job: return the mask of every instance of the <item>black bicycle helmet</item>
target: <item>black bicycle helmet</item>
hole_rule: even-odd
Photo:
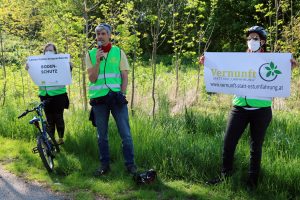
[[[246,36],[249,36],[250,33],[257,33],[260,37],[262,40],[266,40],[267,38],[267,33],[263,27],[259,26],[254,26],[250,28],[247,30]]]
[[[155,170],[151,169],[146,171],[145,171],[141,173],[137,173],[133,176],[133,180],[138,184],[149,184],[153,182],[156,178],[157,174]]]

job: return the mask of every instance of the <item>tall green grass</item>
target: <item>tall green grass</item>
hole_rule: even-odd
[[[276,99],[274,103],[273,119],[267,131],[265,142],[263,148],[262,171],[258,189],[250,193],[246,191],[245,186],[249,164],[249,131],[245,131],[237,147],[234,166],[235,170],[234,176],[226,182],[215,187],[207,187],[203,182],[219,174],[224,133],[231,104],[231,95],[212,95],[205,93],[203,84],[201,84],[199,94],[196,93],[197,70],[190,70],[180,73],[180,86],[177,99],[174,92],[175,80],[174,71],[160,63],[158,69],[156,96],[158,104],[154,120],[150,112],[152,106],[151,93],[151,68],[136,67],[136,78],[135,115],[130,117],[131,132],[133,137],[136,163],[141,171],[152,168],[158,171],[158,180],[155,184],[147,186],[136,186],[126,172],[122,154],[121,141],[114,120],[110,116],[109,127],[109,139],[112,171],[109,175],[99,179],[94,178],[92,174],[99,165],[97,139],[96,130],[88,120],[89,113],[82,110],[82,99],[78,94],[77,83],[71,86],[71,104],[70,109],[65,111],[66,130],[65,137],[65,143],[62,147],[62,152],[55,157],[55,173],[48,175],[39,157],[30,152],[35,145],[36,130],[27,122],[32,118],[31,114],[21,119],[16,118],[28,107],[27,103],[33,100],[33,91],[28,92],[30,96],[24,100],[15,97],[15,92],[21,92],[18,88],[10,89],[5,106],[0,108],[0,161],[6,164],[9,169],[28,178],[46,182],[56,190],[76,193],[74,198],[80,199],[84,197],[92,199],[100,195],[113,199],[300,199],[300,162],[299,149],[300,133],[299,96],[296,87],[298,83],[297,79],[293,80],[291,97],[287,99]],[[199,101],[194,101],[197,94]],[[129,99],[132,94],[129,89]],[[15,84],[9,84],[11,88]]]
[[[179,199],[192,198],[201,198],[198,194],[199,188],[194,192],[183,194],[169,189],[165,184],[170,184],[174,187],[193,187],[198,184],[203,185],[206,180],[217,175],[220,169],[222,145],[228,110],[215,111],[207,109],[200,112],[198,109],[188,108],[181,114],[174,114],[169,111],[170,103],[165,96],[161,94],[158,114],[154,119],[142,111],[138,111],[135,116],[130,118],[130,124],[134,142],[136,162],[140,170],[152,168],[157,169],[160,183],[149,188],[142,189],[146,196],[151,199],[162,193],[161,199],[175,198],[179,194]],[[130,178],[126,175],[122,153],[121,143],[115,123],[111,116],[109,124],[109,138],[112,168],[111,176],[95,183],[91,173],[99,166],[96,130],[88,120],[88,113],[81,110],[69,110],[65,112],[66,128],[66,137],[62,152],[55,158],[55,174],[53,179],[57,179],[70,190],[79,190],[78,197],[84,194],[81,190],[87,190],[99,193],[114,199],[118,194],[126,198],[143,198],[140,190],[132,185]],[[275,111],[273,120],[267,132],[263,153],[261,183],[253,198],[270,198],[288,199],[299,198],[300,188],[300,172],[299,145],[300,115],[293,113]],[[35,144],[34,139],[34,130],[28,123],[30,116],[20,120],[15,119],[22,107],[8,105],[0,111],[1,118],[0,125],[0,135],[7,138],[20,139],[27,143],[26,148],[19,149],[18,156],[12,154],[12,157],[16,156],[22,164],[18,163],[16,170],[23,173],[30,169],[30,173],[45,171],[37,155],[31,155],[30,150]],[[236,172],[229,182],[214,188],[206,188],[205,193],[215,191],[216,197],[221,193],[225,193],[225,198],[251,199],[245,191],[244,179],[246,179],[249,160],[248,132],[246,131],[239,144],[236,152],[235,166]],[[114,186],[109,186],[111,181]],[[130,193],[126,194],[127,189]]]

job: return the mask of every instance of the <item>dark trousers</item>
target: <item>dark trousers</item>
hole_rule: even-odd
[[[64,136],[65,125],[64,123],[63,114],[64,110],[61,110],[61,112],[51,113],[53,112],[47,112],[45,111],[48,127],[47,125],[48,132],[49,134],[54,135],[55,131],[55,127],[56,128],[59,138],[63,138]]]
[[[233,107],[228,122],[224,140],[223,155],[223,161],[222,172],[226,174],[231,172],[233,167],[234,153],[238,142],[241,136],[249,123],[250,125],[250,160],[249,175],[257,178],[260,170],[261,159],[262,155],[262,147],[267,128],[271,122],[272,116],[272,112],[271,107],[257,109],[255,110],[246,110],[241,107]]]
[[[47,125],[48,123],[47,129],[48,133],[54,135],[56,129],[58,133],[59,138],[63,138],[64,137],[65,125],[63,116],[64,110],[68,108],[69,106],[69,100],[66,92],[64,94],[53,96],[47,96],[49,95],[44,96],[40,96],[41,101],[46,101],[44,110],[47,120]]]

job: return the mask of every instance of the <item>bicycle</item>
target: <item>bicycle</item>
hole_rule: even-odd
[[[25,116],[29,113],[35,111],[37,116],[34,116],[29,122],[29,124],[31,124],[35,126],[38,130],[37,139],[37,146],[32,149],[33,154],[38,153],[39,153],[40,158],[41,158],[44,165],[48,172],[52,172],[54,168],[54,163],[53,159],[55,158],[56,153],[60,152],[59,146],[54,137],[54,135],[48,134],[46,129],[47,123],[45,119],[44,121],[43,115],[43,111],[46,101],[42,101],[40,104],[32,109],[28,110],[28,109],[17,118],[19,119]]]

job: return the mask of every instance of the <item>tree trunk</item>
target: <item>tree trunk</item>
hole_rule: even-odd
[[[26,86],[27,90],[27,95],[29,96],[26,96],[30,98],[30,101],[33,96],[32,91],[33,91],[30,84],[31,84],[31,83],[29,79],[27,74],[26,76],[26,80],[27,88]]]
[[[156,37],[158,37],[156,34],[153,42],[152,57],[152,68],[153,76],[152,93],[152,98],[153,102],[152,115],[154,119],[155,113],[156,102],[155,95],[155,90],[156,74],[156,60],[157,46],[158,38]]]
[[[291,20],[290,24],[291,38],[291,45],[293,45],[294,41],[293,25],[293,0],[291,0]]]
[[[198,100],[199,95],[200,81],[200,75],[201,69],[201,65],[200,63],[197,71],[197,79],[196,94],[196,103]]]
[[[85,112],[87,109],[87,99],[86,82],[86,70],[85,61],[84,63],[86,53],[88,49],[87,48],[87,42],[85,39],[85,48],[82,54],[82,66],[81,64],[82,72],[82,86],[83,92],[84,108]],[[87,3],[86,0],[84,2],[85,9],[84,7],[84,11],[85,27],[86,38],[88,38],[89,35],[88,34],[89,31],[88,26],[89,26],[88,21],[88,15],[87,6],[86,8]]]
[[[152,98],[153,102],[152,114],[153,118],[155,117],[155,113],[156,103],[155,95],[156,77],[156,62],[158,43],[159,36],[161,33],[160,24],[162,16],[162,12],[161,9],[164,5],[165,1],[157,1],[156,3],[157,13],[157,17],[158,17],[153,25],[151,32],[153,38],[152,57],[152,64],[151,62],[153,75],[152,94]]]
[[[7,82],[6,75],[6,71],[4,59],[4,51],[3,44],[2,31],[2,27],[1,27],[2,25],[0,24],[0,38],[1,54],[1,61],[3,62],[1,62],[3,70],[3,77],[4,81],[2,93],[2,97],[0,96],[0,101],[1,99],[3,96],[3,100],[2,104],[3,106],[5,105],[6,95],[6,88]]]
[[[275,20],[275,36],[274,47],[274,51],[277,51],[277,47],[278,35],[278,22],[279,10],[279,6],[280,2],[279,1],[281,0],[275,0],[276,17]]]
[[[135,113],[134,112],[134,103],[135,87],[135,70],[136,54],[136,36],[135,34],[134,50],[133,60],[132,67],[132,89],[131,100],[131,104],[130,106],[132,115],[133,117]]]
[[[178,54],[176,53],[175,61],[176,71],[176,83],[175,98],[177,99],[179,87],[179,66],[178,62],[179,62]]]
[[[196,93],[196,102],[198,102],[199,93],[200,85],[200,74],[201,70],[201,66],[200,62],[198,67],[197,74],[197,78]],[[200,34],[199,38],[198,47],[198,55],[201,56],[201,40],[202,38]],[[199,32],[201,30],[200,28]]]
[[[65,34],[66,45],[65,46],[65,52],[69,53],[67,52],[69,52],[69,47],[68,49],[69,45],[68,46],[69,42],[69,39],[67,34]],[[68,93],[68,97],[70,101],[71,102],[72,102],[71,97],[71,89],[69,84],[67,87]],[[71,63],[71,60],[70,61]],[[72,71],[71,72],[72,74]]]
[[[81,81],[81,76],[83,72],[82,71],[82,67],[78,67],[78,83],[79,93],[80,99],[83,99],[82,91],[83,91],[81,87],[82,86]],[[84,107],[84,105],[82,101],[79,102],[82,103],[82,107]],[[84,47],[84,42],[82,45],[82,50]],[[81,62],[83,62],[82,60]]]
[[[22,70],[23,69],[20,70],[22,81],[22,92],[23,102],[25,105],[25,94],[24,81]]]
[[[175,57],[175,66],[176,80],[175,97],[175,99],[177,99],[179,84],[179,77],[178,73],[179,75],[178,59],[178,52],[176,40],[177,38],[176,39],[175,28],[175,0],[173,0],[172,5],[173,3],[172,14],[172,21],[173,37],[173,45]]]
[[[87,108],[87,97],[86,82],[86,68],[85,63],[84,65],[86,51],[83,51],[82,56],[82,62],[81,66],[82,72],[82,87],[83,99],[83,103],[84,109],[86,112]]]
[[[270,44],[270,51],[273,52],[274,48],[274,46],[272,42],[272,32],[271,30],[269,36],[270,40],[269,38]],[[268,8],[268,12],[271,12],[272,6],[271,0],[269,0],[268,5],[269,5]],[[269,16],[269,27],[272,27],[272,16]]]

